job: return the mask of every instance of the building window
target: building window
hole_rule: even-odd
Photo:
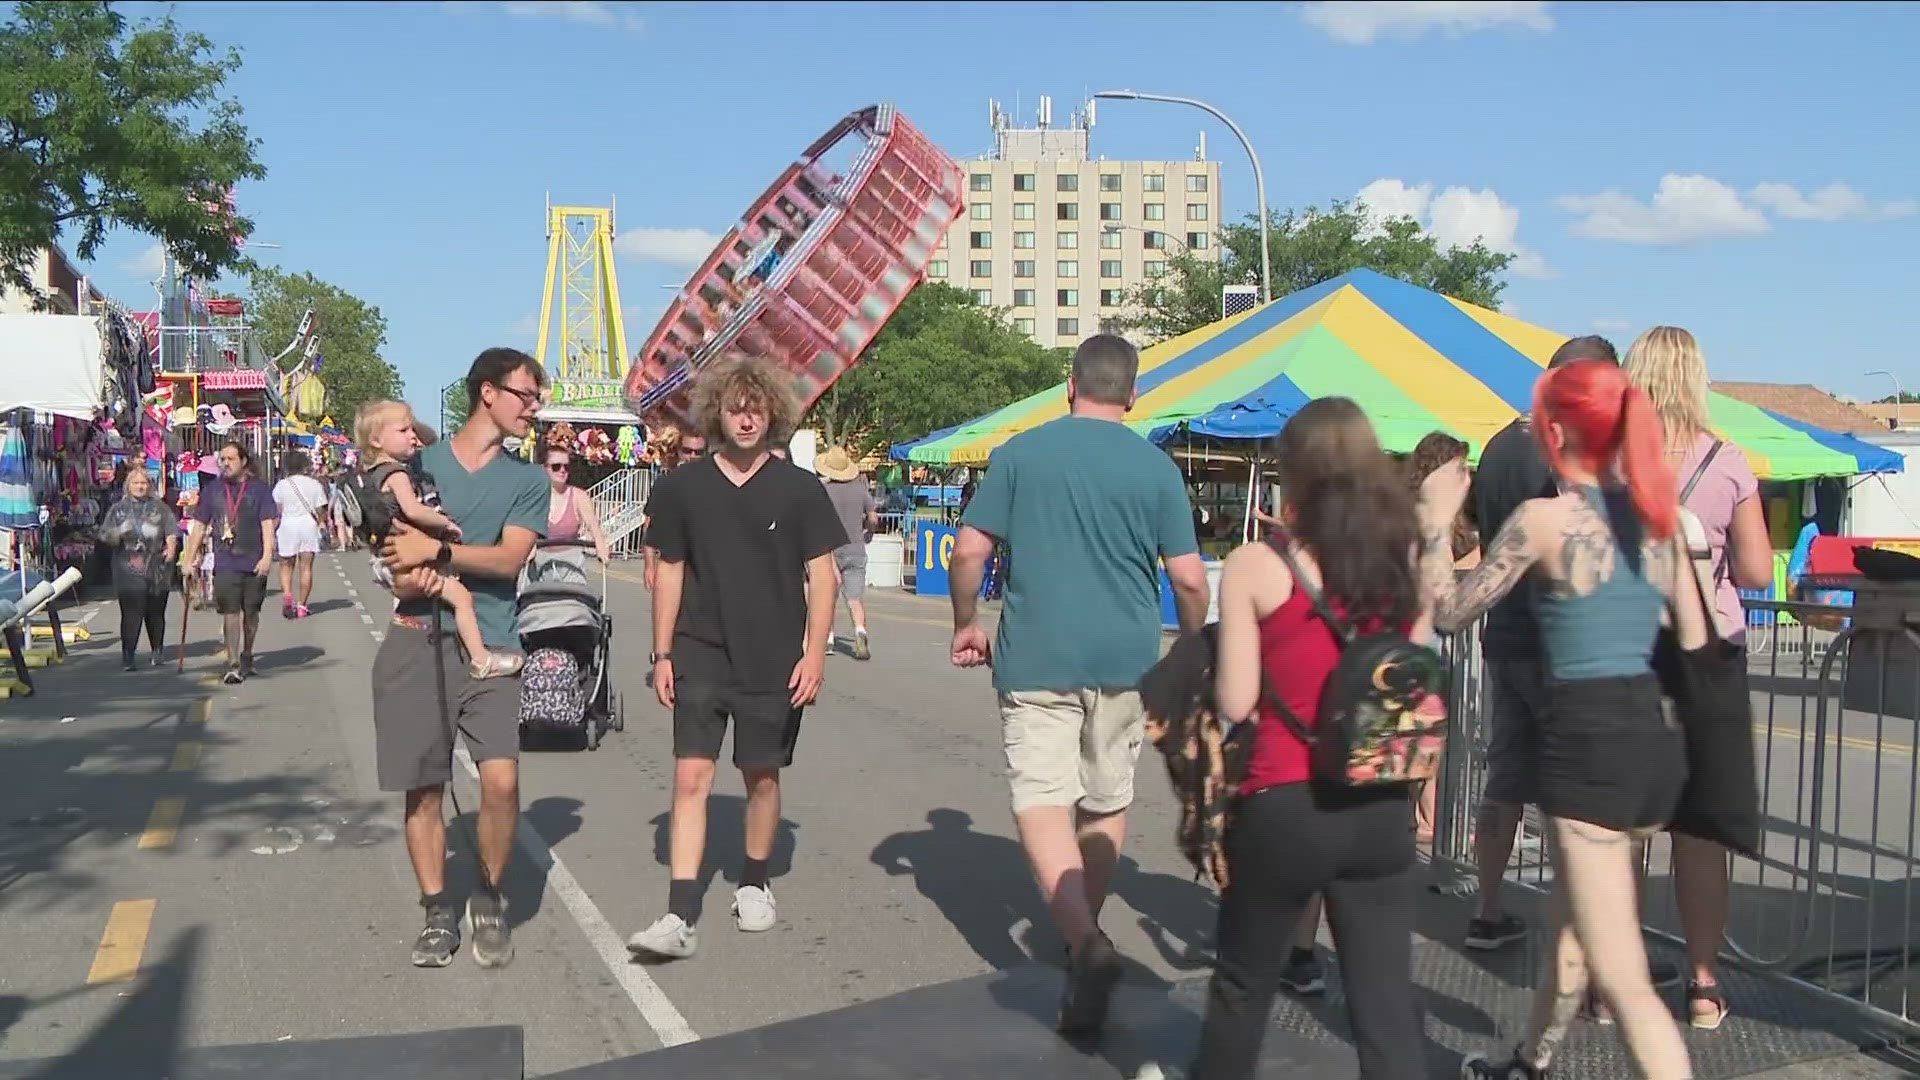
[[[1015,220],[1030,221],[1035,219],[1035,207],[1032,202],[1014,203],[1013,208],[1013,215]]]
[[[970,190],[974,192],[990,192],[992,188],[992,173],[975,173],[970,175]]]
[[[981,306],[992,306],[992,293],[990,289],[975,289],[971,291],[974,304]]]
[[[1013,324],[1016,331],[1022,334],[1030,336],[1034,334],[1035,330],[1035,320],[1032,318],[1017,318],[1013,320]]]
[[[1186,178],[1186,191],[1193,193],[1204,193],[1209,191],[1209,177],[1205,174],[1188,174]]]
[[[1079,219],[1077,203],[1062,202],[1056,204],[1056,221],[1075,221]]]
[[[1165,274],[1168,267],[1168,262],[1154,260],[1143,263],[1143,273],[1150,278]]]
[[[1122,190],[1122,176],[1117,173],[1107,173],[1100,176],[1100,191],[1105,192],[1118,192]]]
[[[1144,204],[1143,211],[1145,221],[1165,221],[1165,203],[1153,202]]]
[[[988,231],[972,231],[970,235],[970,247],[974,249],[990,249],[992,245],[992,233]]]
[[[1061,173],[1056,176],[1056,190],[1060,192],[1078,192],[1078,173]]]
[[[1070,250],[1077,249],[1079,236],[1078,232],[1061,232],[1056,235],[1056,247],[1060,250]]]
[[[1014,260],[1014,277],[1030,279],[1035,276],[1035,261],[1029,260]]]
[[[1107,250],[1119,250],[1123,249],[1122,234],[1120,229],[1115,228],[1102,231],[1100,239],[1100,248]]]
[[[948,261],[944,259],[931,260],[929,267],[929,277],[942,278],[947,277],[948,271]]]
[[[1035,303],[1035,291],[1029,287],[1024,289],[1015,289],[1013,293],[1013,307],[1032,307]]]
[[[976,221],[990,221],[992,217],[992,203],[983,201],[971,204],[969,208],[970,219]]]
[[[1113,307],[1120,306],[1124,303],[1123,290],[1117,289],[1101,289],[1099,302],[1102,307]]]
[[[1014,248],[1019,249],[1031,249],[1035,247],[1035,233],[1031,231],[1019,231],[1014,233]]]
[[[1078,279],[1078,262],[1074,260],[1059,260],[1056,264],[1056,277],[1064,279]]]
[[[1149,230],[1144,233],[1144,247],[1150,250],[1165,250],[1167,237],[1165,233]]]
[[[1014,174],[1013,181],[1013,187],[1016,192],[1032,192],[1036,190],[1035,174],[1029,173]]]
[[[1056,305],[1062,307],[1077,307],[1079,303],[1078,289],[1057,289],[1056,294]]]
[[[1165,192],[1165,174],[1146,174],[1144,178],[1143,190],[1150,193]]]
[[[1103,278],[1119,278],[1123,276],[1123,264],[1121,259],[1106,259],[1100,261],[1100,273]]]
[[[1204,250],[1208,248],[1210,239],[1208,234],[1204,232],[1188,232],[1186,236],[1186,246],[1192,250]]]
[[[1186,205],[1186,221],[1209,221],[1209,206],[1204,203],[1191,203]]]
[[[990,260],[971,260],[970,265],[970,276],[977,278],[990,278],[992,274],[992,264]]]
[[[1056,322],[1056,331],[1058,336],[1067,337],[1077,337],[1079,333],[1079,320],[1075,318],[1058,318]]]
[[[1104,202],[1100,204],[1099,211],[1100,220],[1114,222],[1122,221],[1122,208],[1119,202]]]

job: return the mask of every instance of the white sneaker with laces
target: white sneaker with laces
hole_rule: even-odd
[[[767,886],[742,886],[736,890],[732,910],[738,929],[744,932],[763,932],[771,929],[777,922],[775,899]]]
[[[684,921],[680,916],[670,913],[659,918],[647,928],[632,935],[626,944],[630,952],[674,959],[689,958],[697,950],[698,930]]]

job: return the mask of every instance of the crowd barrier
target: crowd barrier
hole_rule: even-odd
[[[1920,803],[1920,589],[1862,587],[1852,607],[1748,599],[1749,620],[1770,631],[1747,648],[1757,770],[1765,829],[1759,859],[1730,855],[1730,906],[1722,958],[1912,1026],[1920,1017],[1920,964],[1916,955],[1915,859]],[[1488,687],[1477,625],[1444,643],[1452,674],[1452,723],[1436,798],[1432,868],[1438,890],[1466,895],[1475,889],[1474,827],[1486,778]],[[1663,835],[1650,843],[1643,917],[1648,933],[1683,942],[1672,885],[1671,844]],[[1508,884],[1543,891],[1553,875],[1537,819],[1530,809],[1505,874]]]

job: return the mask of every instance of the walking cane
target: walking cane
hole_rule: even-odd
[[[189,616],[192,606],[193,592],[191,584],[187,584],[193,579],[183,576],[182,602],[182,612],[178,652],[177,673],[183,673],[186,648],[186,638]]]

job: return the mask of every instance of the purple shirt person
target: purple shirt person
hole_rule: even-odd
[[[223,616],[228,668],[222,680],[235,685],[254,673],[253,648],[274,550],[277,509],[266,483],[254,477],[252,457],[244,446],[230,442],[219,449],[220,476],[202,483],[194,511],[185,564],[187,574],[197,574],[202,544],[212,542],[216,610]]]

